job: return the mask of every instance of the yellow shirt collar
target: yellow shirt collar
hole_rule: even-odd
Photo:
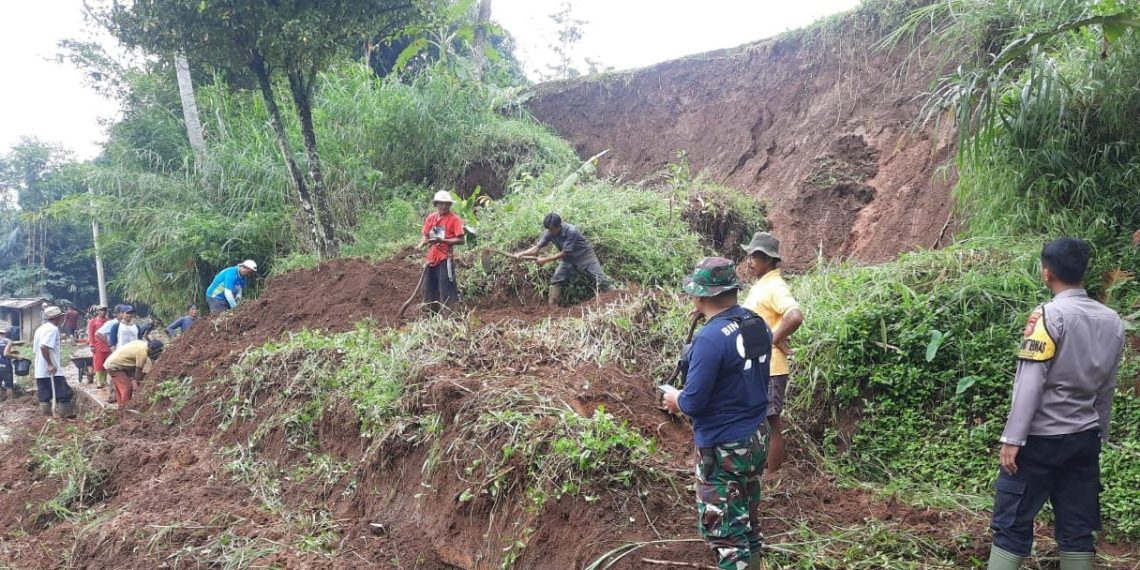
[[[766,273],[755,282],[757,283],[761,283],[763,282],[781,278],[780,268],[775,268]]]

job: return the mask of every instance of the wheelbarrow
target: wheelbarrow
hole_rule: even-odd
[[[94,383],[93,354],[90,346],[77,348],[71,355],[71,361],[75,366],[78,372],[78,383],[84,383],[86,377],[86,383]]]

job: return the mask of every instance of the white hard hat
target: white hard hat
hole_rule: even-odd
[[[244,267],[256,272],[257,270],[257,265],[255,261],[247,259],[239,264],[240,267]]]
[[[441,202],[454,203],[453,199],[450,192],[445,190],[437,191],[432,199],[432,203]]]

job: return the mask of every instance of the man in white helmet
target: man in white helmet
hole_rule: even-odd
[[[219,314],[236,307],[240,300],[248,277],[257,271],[257,264],[252,260],[245,260],[236,266],[227,268],[218,273],[206,290],[206,296],[208,305],[212,314]]]
[[[426,217],[422,230],[422,239],[418,247],[428,247],[425,271],[422,281],[424,302],[432,312],[438,313],[445,308],[450,309],[459,299],[453,260],[453,246],[465,244],[464,226],[460,217],[451,211],[453,200],[449,191],[438,191],[431,201],[436,210]]]

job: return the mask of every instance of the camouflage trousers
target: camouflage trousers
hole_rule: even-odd
[[[696,470],[696,497],[698,512],[698,529],[701,535],[718,556],[718,567],[722,570],[747,570],[751,556],[761,556],[762,537],[759,527],[759,504],[761,497],[761,478],[767,457],[769,432],[766,421],[749,439],[708,448],[698,448]]]

